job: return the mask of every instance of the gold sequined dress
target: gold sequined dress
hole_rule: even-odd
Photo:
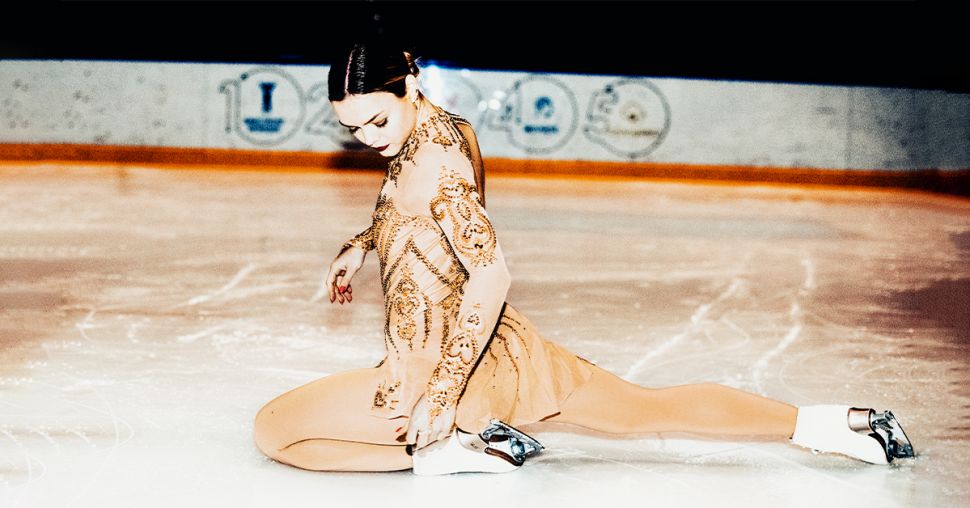
[[[457,406],[456,425],[467,432],[479,432],[494,417],[514,426],[534,422],[558,413],[560,404],[592,375],[587,361],[539,335],[531,322],[504,299],[511,281],[498,239],[478,194],[471,150],[460,125],[468,122],[421,97],[416,126],[397,155],[391,158],[369,227],[343,245],[378,251],[384,300],[386,356],[378,366],[380,382],[375,387],[371,415],[384,418],[408,416],[421,394],[427,393],[432,419],[448,408]]]

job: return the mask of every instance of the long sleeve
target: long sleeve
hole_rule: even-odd
[[[373,222],[372,224],[360,233],[359,233],[343,244],[340,251],[341,253],[351,246],[356,246],[361,248],[365,251],[369,251],[375,248],[375,240],[373,237]]]
[[[511,280],[497,236],[486,211],[480,201],[476,186],[473,165],[466,155],[457,150],[450,150],[429,142],[416,155],[418,190],[415,194],[423,197],[426,208],[447,239],[455,255],[468,274],[456,319],[447,327],[450,331],[441,344],[440,356],[428,382],[427,393],[432,421],[446,409],[456,407],[473,369],[484,351],[501,315]]]

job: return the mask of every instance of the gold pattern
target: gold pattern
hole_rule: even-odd
[[[429,204],[433,218],[439,222],[447,216],[453,227],[453,238],[456,249],[469,258],[474,266],[486,266],[493,262],[496,243],[495,233],[481,205],[475,186],[466,180],[453,168],[443,167],[440,175],[437,195]]]
[[[389,162],[385,180],[391,180],[395,185],[405,162],[413,163],[417,150],[428,141],[447,147],[458,145],[459,149],[467,158],[471,159],[471,152],[469,143],[455,123],[459,122],[471,125],[466,119],[446,111],[438,106],[422,99],[424,104],[429,110],[428,117],[424,119],[418,118],[415,127],[409,135],[399,151]]]
[[[485,336],[484,323],[479,313],[480,304],[476,303],[472,311],[459,319],[455,333],[443,347],[443,359],[433,373],[429,382],[428,398],[430,419],[433,421],[449,408],[456,407],[461,394],[479,353],[479,337]]]
[[[409,352],[414,350],[414,342],[417,332],[417,326],[415,322],[415,316],[422,315],[424,323],[421,347],[425,347],[431,334],[432,310],[432,304],[428,296],[424,293],[413,279],[410,271],[405,264],[400,280],[386,297],[387,307],[385,312],[389,317],[392,313],[397,316],[396,336],[407,344]],[[397,344],[391,336],[389,327],[390,319],[385,321],[385,336],[390,338],[391,345],[399,355]]]
[[[390,385],[385,384],[387,383],[381,383],[376,391],[373,403],[373,407],[380,408],[387,408],[392,410],[396,408],[396,404],[400,401],[396,398],[392,399],[396,391],[400,386],[400,380]]]
[[[447,151],[457,148],[470,161],[470,145],[456,124],[468,121],[426,101],[425,118],[418,123],[400,151],[389,163],[374,210],[371,228],[356,238],[359,243],[377,251],[380,264],[380,278],[385,300],[385,344],[389,354],[383,365],[386,377],[376,389],[374,408],[394,410],[402,380],[398,365],[430,347],[438,351],[435,369],[429,381],[440,389],[428,390],[433,418],[449,407],[455,407],[483,347],[488,350],[486,325],[476,302],[472,311],[458,319],[469,274],[458,253],[474,259],[473,266],[486,265],[494,261],[496,244],[494,232],[478,200],[477,189],[454,171],[446,169],[440,177],[434,205],[429,207],[430,215],[415,215],[402,212],[396,204],[387,180],[395,184],[405,162],[413,165],[419,147],[431,142]],[[454,226],[454,241],[449,241],[437,221],[447,216]],[[423,327],[416,322],[423,317]]]
[[[373,236],[373,225],[372,225],[343,244],[341,249],[341,253],[349,247],[354,246],[358,247],[366,251],[369,251],[375,248]]]

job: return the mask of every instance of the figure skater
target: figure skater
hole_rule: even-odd
[[[330,302],[349,303],[353,300],[351,282],[370,250],[377,251],[384,302],[386,356],[377,366],[336,373],[287,392],[267,403],[255,416],[255,443],[262,452],[277,461],[304,469],[335,471],[389,471],[410,469],[422,475],[462,472],[506,472],[519,468],[527,458],[541,451],[542,445],[516,427],[539,422],[555,422],[615,435],[676,431],[729,437],[785,440],[818,451],[839,453],[874,464],[889,464],[894,458],[914,456],[912,445],[891,412],[833,404],[798,407],[726,386],[709,383],[653,388],[632,384],[540,336],[534,325],[505,299],[511,282],[499,238],[485,209],[485,181],[481,154],[470,123],[434,104],[419,91],[415,58],[409,53],[373,43],[358,43],[342,55],[329,70],[329,98],[338,119],[356,138],[389,159],[370,225],[344,244],[330,266],[326,281]]]

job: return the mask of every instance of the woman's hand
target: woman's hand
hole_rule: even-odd
[[[338,299],[342,305],[345,299],[348,302],[352,301],[350,282],[353,277],[362,266],[366,255],[365,250],[355,246],[350,246],[337,256],[333,261],[330,266],[326,282],[329,292],[330,302],[332,303]]]
[[[456,414],[455,408],[450,408],[441,413],[434,421],[430,422],[429,404],[427,402],[426,394],[423,394],[416,403],[408,424],[407,437],[407,443],[414,445],[414,449],[419,449],[438,440],[445,438],[450,434],[454,425]]]

